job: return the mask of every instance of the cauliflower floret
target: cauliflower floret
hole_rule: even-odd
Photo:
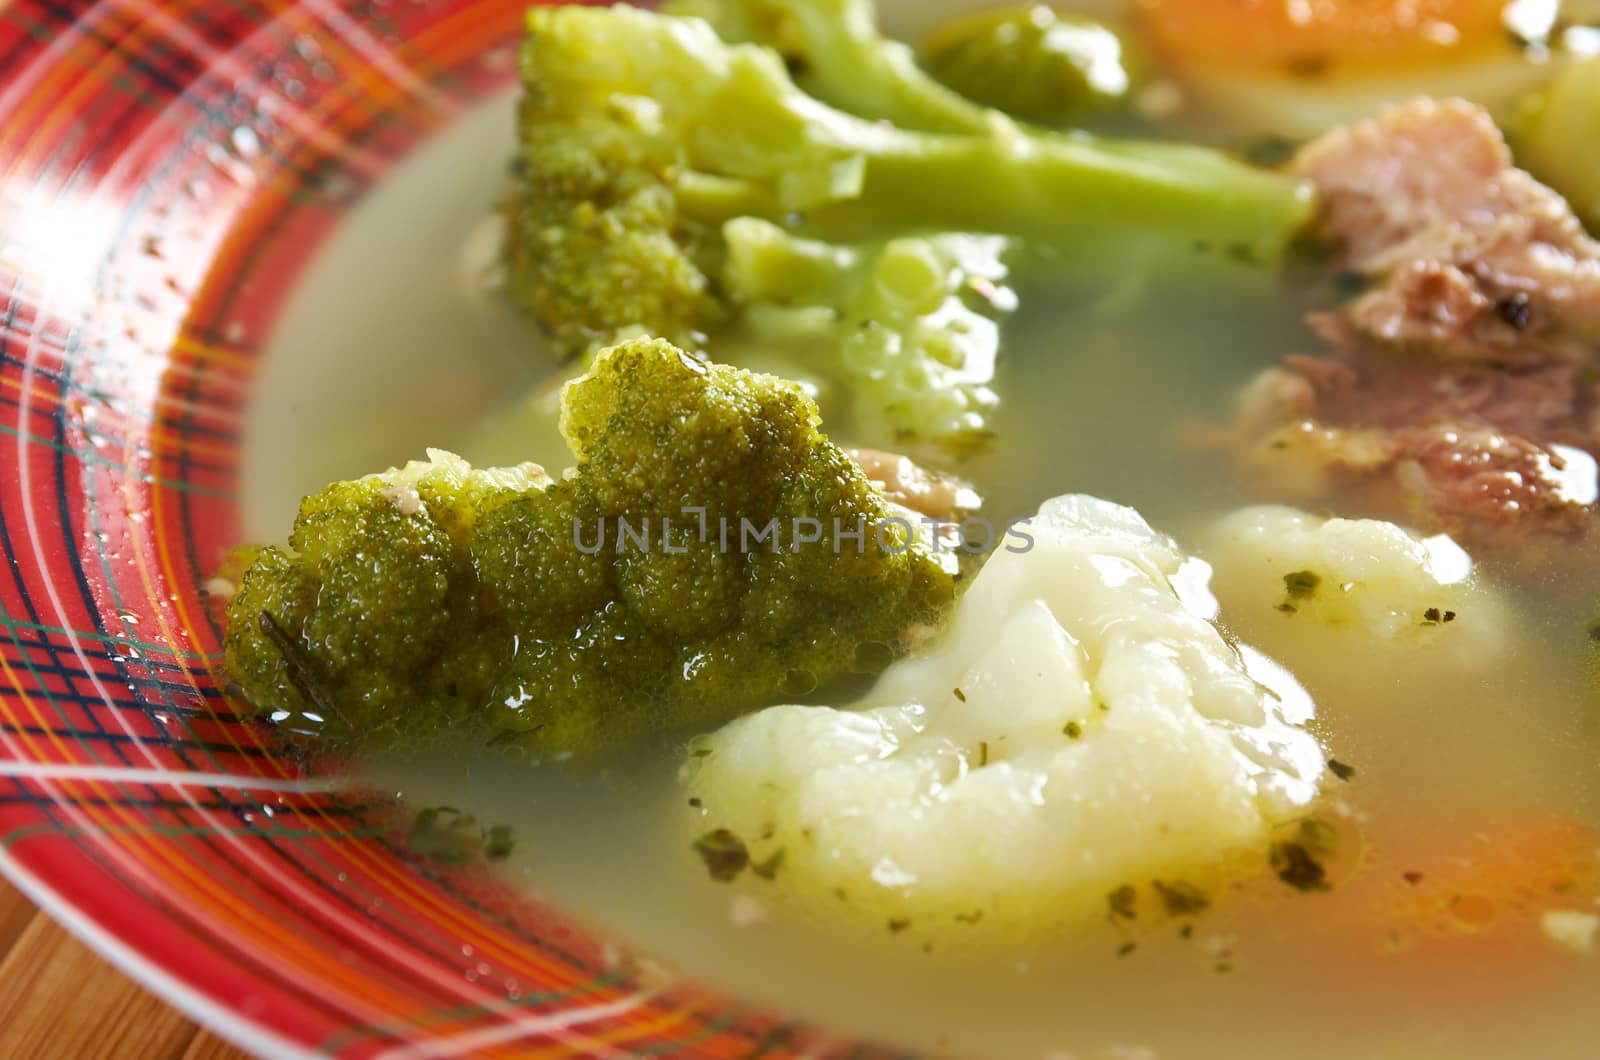
[[[1235,629],[1296,666],[1315,665],[1317,657],[1336,657],[1352,646],[1389,652],[1442,651],[1453,663],[1490,664],[1504,653],[1505,604],[1474,577],[1471,557],[1445,534],[1424,538],[1394,524],[1378,520],[1330,518],[1279,505],[1243,508],[1222,518],[1204,534],[1202,553],[1215,568],[1214,589]]]
[[[1160,897],[1214,895],[1221,884],[1264,865],[1274,827],[1303,814],[1318,794],[1324,755],[1304,728],[1311,702],[1284,672],[1230,646],[1201,606],[1173,586],[1195,570],[1171,540],[1153,531],[1135,511],[1092,498],[1069,495],[1047,503],[1023,534],[1013,534],[977,575],[948,630],[925,656],[892,666],[869,696],[849,710],[783,705],[746,717],[697,742],[683,771],[697,834],[724,828],[749,845],[751,864],[766,865],[782,851],[775,880],[800,895],[844,895],[851,907],[930,929],[982,917],[990,930],[1034,929],[1104,911],[1111,893],[1158,910]]]

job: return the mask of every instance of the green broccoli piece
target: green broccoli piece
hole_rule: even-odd
[[[777,51],[802,90],[829,104],[862,117],[889,120],[903,128],[936,133],[985,133],[993,122],[992,106],[1029,120],[1059,122],[1090,109],[1123,100],[1132,86],[1127,47],[1114,32],[1089,19],[1064,15],[1039,4],[969,12],[942,23],[923,42],[920,65],[911,48],[880,33],[873,0],[671,0],[662,9],[671,14],[705,18],[728,43],[755,43]],[[1165,145],[1144,144],[1138,150],[1166,151]]]
[[[1592,233],[1600,236],[1600,55],[1570,61],[1551,81],[1548,87],[1525,102],[1515,137],[1519,162],[1565,197]]]
[[[1303,224],[1312,206],[1308,186],[1195,147],[1111,143],[1020,126],[1002,114],[970,103],[918,71],[903,48],[875,36],[868,6],[787,0],[812,41],[842,18],[868,72],[823,75],[823,65],[809,63],[810,78],[839,99],[852,84],[875,98],[846,98],[860,115],[835,108],[797,87],[776,51],[756,44],[725,43],[706,21],[629,8],[539,7],[530,10],[521,66],[525,90],[519,115],[518,175],[508,199],[507,253],[511,292],[552,334],[561,353],[576,356],[619,338],[644,332],[699,351],[720,326],[745,321],[767,304],[748,295],[759,283],[734,275],[742,262],[729,241],[752,230],[727,224],[745,218],[780,226],[798,239],[835,245],[857,262],[879,257],[898,236],[924,237],[937,255],[941,237],[966,233],[1034,239],[1084,249],[1141,234],[1210,242],[1268,258]],[[814,308],[838,311],[835,345],[842,345],[851,305],[871,302],[873,293],[836,289]],[[884,334],[893,347],[961,346],[960,338],[935,338],[925,313],[903,315],[929,335]],[[863,283],[877,274],[863,265],[842,270]],[[720,22],[749,9],[729,0]],[[947,420],[919,433],[938,435]],[[931,402],[963,402],[969,394]]]
[[[1128,46],[1114,31],[1090,19],[1063,14],[1039,3],[974,11],[942,23],[921,42],[920,57],[935,78],[967,97],[1026,120],[1058,124],[1096,110],[1112,110],[1127,101],[1136,81]]]
[[[891,437],[901,444],[931,440],[961,454],[976,448],[989,437],[988,421],[999,401],[991,386],[1000,337],[998,318],[1016,305],[1015,295],[1005,286],[1007,239],[995,236],[944,234],[902,237],[842,246],[803,238],[780,226],[754,218],[738,218],[723,227],[728,254],[723,280],[730,302],[742,309],[747,332],[761,348],[779,351],[844,381],[854,400],[855,429],[867,437]]]
[[[500,740],[548,755],[600,751],[663,729],[715,725],[803,686],[826,682],[858,668],[858,659],[903,651],[910,632],[938,623],[953,599],[953,576],[841,450],[820,433],[817,409],[796,386],[774,378],[705,363],[661,340],[636,340],[604,350],[563,395],[562,430],[578,463],[553,483],[537,466],[477,471],[450,454],[431,450],[429,461],[329,487],[304,501],[288,546],[259,549],[227,611],[226,664],[249,702],[292,734],[338,748],[408,749],[469,740]]]
[[[778,52],[800,89],[831,106],[863,118],[889,120],[904,129],[935,133],[987,133],[992,111],[931,78],[918,64],[911,47],[880,34],[873,0],[671,0],[662,7],[667,14],[705,19],[727,44],[758,44]]]

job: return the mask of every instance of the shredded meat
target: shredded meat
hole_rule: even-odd
[[[1600,336],[1600,246],[1586,234],[1564,198],[1515,167],[1502,135],[1484,110],[1464,101],[1419,99],[1386,112],[1379,119],[1330,133],[1302,149],[1290,168],[1319,186],[1325,227],[1343,248],[1344,268],[1382,280],[1339,313],[1312,318],[1317,330],[1447,359],[1517,366],[1559,359],[1588,361]]]
[[[1322,357],[1292,356],[1247,387],[1232,438],[1250,468],[1301,501],[1355,491],[1372,510],[1494,550],[1534,556],[1586,532],[1595,514],[1592,458],[1600,449],[1600,244],[1586,235],[1564,199],[1515,167],[1504,141],[1486,112],[1463,101],[1417,100],[1389,110],[1378,119],[1328,134],[1304,148],[1290,166],[1320,188],[1324,230],[1339,249],[1337,267],[1362,277],[1369,287],[1338,310],[1311,314],[1307,323],[1328,349]]]
[[[976,510],[981,504],[979,496],[968,484],[957,478],[929,471],[905,456],[879,450],[852,448],[845,451],[863,468],[868,478],[882,489],[889,500],[931,519],[954,522]]]

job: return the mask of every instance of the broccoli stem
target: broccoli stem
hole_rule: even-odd
[[[1314,200],[1309,186],[1227,160],[1205,149],[1108,152],[1093,142],[1018,134],[1012,131],[980,138],[903,134],[882,136],[867,159],[859,195],[806,214],[808,232],[837,227],[938,228],[1031,237],[1066,242],[1140,229],[1184,240],[1243,246],[1261,258],[1274,258],[1310,216]]]
[[[930,132],[973,133],[984,130],[989,111],[933,80],[918,66],[910,47],[879,35],[872,3],[861,0],[787,2],[779,0],[772,5],[783,10],[795,35],[804,42],[804,72],[796,78],[803,87],[828,103],[863,117],[886,119],[906,128]]]

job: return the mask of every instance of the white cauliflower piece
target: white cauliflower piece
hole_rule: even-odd
[[[755,865],[783,852],[776,882],[792,892],[815,896],[845,895],[848,906],[925,927],[983,919],[1032,929],[1106,910],[1109,893],[1131,885],[1147,913],[1159,907],[1154,882],[1212,892],[1226,880],[1264,865],[1273,828],[1304,813],[1317,795],[1325,756],[1303,726],[1311,702],[1284,672],[1267,664],[1253,668],[1210,621],[1211,611],[1173,588],[1195,570],[1190,560],[1132,510],[1088,497],[1066,496],[1047,503],[1029,526],[1031,550],[993,554],[959,604],[951,628],[921,657],[895,665],[853,710],[783,705],[749,715],[698,741],[684,772],[697,834],[724,827],[747,842]]]
[[[1203,535],[1202,553],[1215,569],[1213,588],[1235,629],[1296,666],[1313,656],[1338,656],[1354,642],[1366,648],[1446,652],[1451,658],[1479,665],[1492,662],[1501,654],[1506,626],[1504,604],[1474,578],[1471,557],[1445,534],[1424,538],[1386,521],[1321,517],[1282,505],[1243,508],[1222,518]]]

